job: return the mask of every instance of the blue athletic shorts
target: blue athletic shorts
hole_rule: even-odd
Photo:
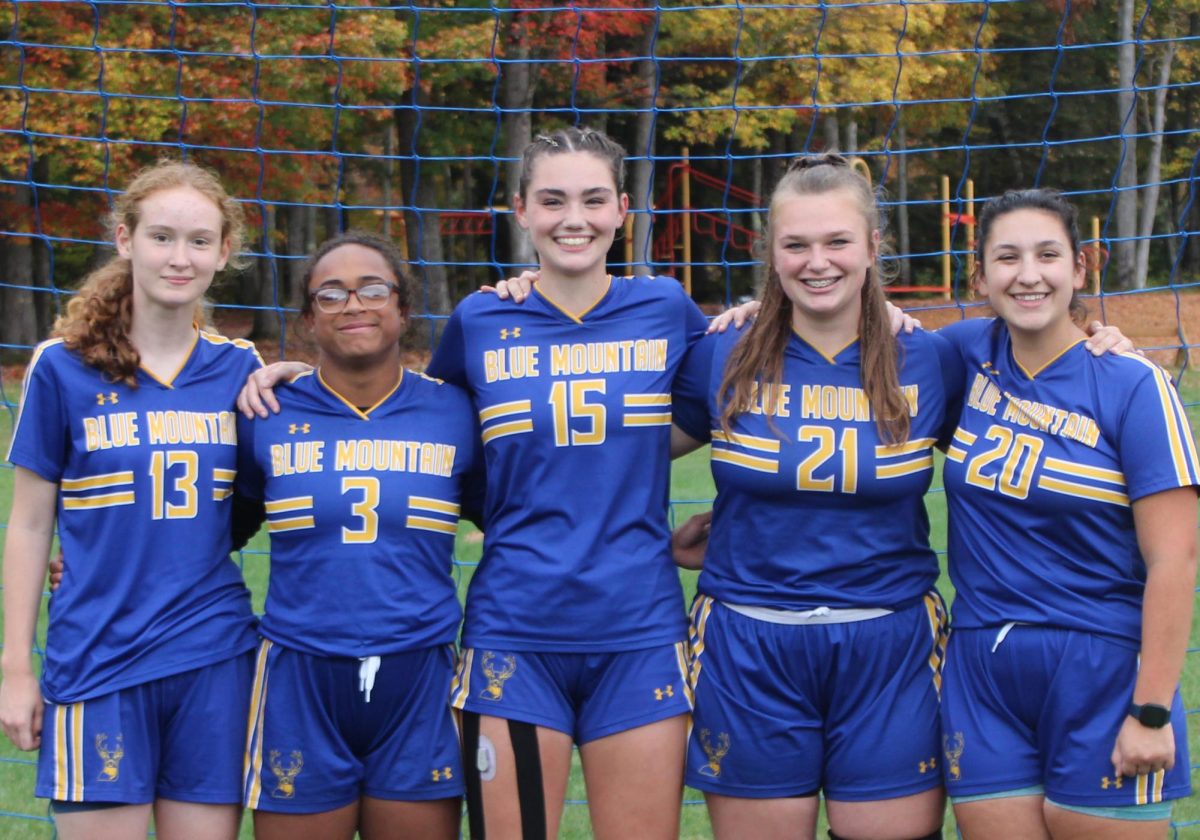
[[[745,616],[706,596],[698,596],[692,611],[694,711],[687,755],[686,784],[701,790],[732,797],[771,798],[815,795],[822,787],[830,800],[869,801],[905,796],[940,786],[938,692],[947,618],[941,597],[932,591],[918,605],[880,617],[844,623],[782,624]]]
[[[35,795],[68,802],[110,802],[145,804],[159,798],[206,804],[239,804],[242,756],[251,685],[253,651],[228,660],[144,683],[95,698],[68,704],[46,703]]]
[[[453,706],[466,711],[534,724],[570,734],[578,745],[689,712],[691,705],[686,678],[688,659],[685,641],[642,650],[607,653],[540,653],[471,648],[463,648],[453,691]]]
[[[365,796],[391,800],[420,801],[459,797],[463,794],[460,748],[454,717],[447,700],[454,664],[453,647],[446,645],[364,659],[307,655],[264,640],[258,652],[250,713],[252,724],[245,747],[244,805],[268,812],[313,813],[338,809]]]
[[[947,789],[952,797],[983,795],[1041,785],[1048,800],[1068,806],[1119,807],[1159,802],[1187,796],[1190,792],[1186,726],[1181,698],[1177,690],[1172,705],[1172,723],[1177,747],[1174,770],[1136,777],[1115,778],[1110,755],[1130,702],[1138,668],[1138,650],[1116,640],[1084,632],[1016,624],[1004,635],[1000,628],[956,629],[951,634],[944,677],[942,716]]]

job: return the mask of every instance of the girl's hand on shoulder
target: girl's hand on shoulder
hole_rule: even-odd
[[[40,746],[44,705],[39,683],[31,669],[5,675],[0,685],[0,724],[5,734],[18,749],[27,751],[36,749]]]
[[[274,387],[282,382],[289,381],[297,375],[312,370],[312,366],[302,362],[280,361],[259,369],[251,373],[237,398],[236,405],[245,417],[252,420],[256,416],[265,419],[272,413],[280,413],[280,407],[273,391]]]
[[[751,300],[733,307],[718,315],[711,321],[707,333],[724,333],[731,324],[737,329],[741,329],[743,325],[753,320],[761,308],[761,300]]]
[[[1119,354],[1129,352],[1135,352],[1141,354],[1135,347],[1131,339],[1125,336],[1115,325],[1105,325],[1099,321],[1091,321],[1087,329],[1089,336],[1085,343],[1090,352],[1097,356],[1101,356],[1106,353]]]
[[[890,302],[886,300],[885,305],[887,309],[892,335],[897,337],[902,331],[906,334],[911,334],[914,330],[922,327],[921,321]]]
[[[1146,727],[1132,717],[1126,716],[1118,735],[1111,758],[1115,774],[1130,777],[1171,769],[1175,763],[1175,740],[1171,723],[1158,729]]]
[[[501,299],[511,299],[516,303],[521,303],[531,294],[534,284],[539,280],[539,272],[526,270],[518,276],[499,281],[496,286],[484,285],[480,287],[480,291],[486,293],[494,293]]]

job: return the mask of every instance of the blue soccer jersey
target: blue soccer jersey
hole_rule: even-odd
[[[1130,502],[1160,491],[1198,484],[1197,457],[1188,422],[1167,373],[1136,355],[1094,357],[1079,340],[1038,372],[1025,371],[1013,358],[1008,328],[1001,320],[974,319],[949,326],[940,331],[960,349],[967,371],[967,394],[944,468],[950,517],[948,549],[951,574],[957,594],[952,613],[955,627],[988,627],[1017,621],[1106,634],[1139,644],[1146,569],[1137,542]]]
[[[934,334],[920,332],[900,337],[900,382],[909,405],[911,428],[907,443],[891,447],[882,442],[861,380],[860,345],[856,340],[831,359],[794,334],[785,348],[782,382],[778,388],[758,395],[750,411],[733,418],[730,435],[721,430],[716,396],[727,360],[740,335],[733,331],[707,337],[691,351],[676,387],[676,423],[697,440],[712,440],[712,472],[718,491],[709,543],[698,587],[702,593],[728,603],[794,610],[829,608],[899,608],[919,602],[934,585],[939,567],[929,544],[929,525],[922,498],[933,476],[932,448],[947,431],[947,405],[955,406],[961,384],[961,366],[949,344]]]
[[[50,599],[43,691],[48,699],[62,705],[217,662],[253,648],[255,639],[249,596],[236,565],[229,559],[231,502],[236,466],[235,398],[249,374],[263,363],[251,343],[200,332],[188,359],[170,381],[164,382],[139,369],[137,389],[110,380],[55,339],[39,345],[28,368],[9,459],[59,486],[58,532],[66,563],[61,586]]]
[[[387,654],[454,642],[461,617],[451,566],[465,479],[480,461],[477,424],[468,397],[458,388],[406,370],[396,388],[372,407],[354,407],[327,386],[317,371],[304,374],[276,392],[283,411],[264,420],[239,418],[240,454],[238,493],[264,500],[271,543],[271,573],[260,633],[275,643],[312,655],[349,657]]]
[[[452,314],[428,371],[469,388],[481,421],[487,474],[484,556],[469,589],[463,640],[464,646],[571,652],[638,649],[682,640],[687,635],[681,588],[671,557],[667,521],[672,382],[686,350],[707,328],[703,315],[672,278],[613,278],[604,296],[583,315],[574,318],[536,291],[522,305],[483,293],[466,298]]]

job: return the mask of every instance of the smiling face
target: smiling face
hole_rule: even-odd
[[[629,198],[618,190],[609,162],[589,151],[539,155],[524,195],[514,197],[517,222],[529,232],[543,274],[564,278],[601,276],[606,272],[605,261],[616,232],[623,225]]]
[[[802,333],[806,327],[817,325],[839,327],[857,331],[862,302],[862,291],[868,271],[875,262],[879,238],[878,231],[871,230],[854,193],[844,188],[825,192],[784,197],[775,205],[772,221],[771,262],[784,294],[791,303],[793,326]]]
[[[1058,216],[1043,209],[1022,208],[998,215],[992,222],[982,249],[982,259],[978,266],[975,280],[977,293],[986,298],[999,317],[1004,318],[1012,332],[1032,336],[1061,332],[1065,335],[1074,328],[1069,311],[1073,293],[1084,286],[1085,268],[1081,255],[1074,252],[1069,234]]]
[[[194,305],[209,288],[216,272],[223,268],[229,256],[229,242],[221,240],[222,220],[221,209],[210,199],[192,187],[178,186],[150,193],[138,205],[138,222],[132,230],[124,223],[116,228],[116,242],[119,255],[130,262],[133,281],[133,312],[143,312],[152,307],[173,310]]]
[[[305,315],[320,349],[323,364],[330,363],[360,368],[384,360],[390,361],[399,357],[399,340],[407,327],[407,312],[401,310],[397,296],[393,291],[379,308],[367,308],[357,294],[350,294],[340,312],[324,312],[314,303]],[[321,257],[311,270],[308,291],[310,296],[322,289],[336,289],[355,291],[365,286],[383,284],[398,285],[398,280],[383,255],[372,248],[357,244],[346,244],[335,248]]]

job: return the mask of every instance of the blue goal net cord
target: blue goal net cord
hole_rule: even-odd
[[[293,333],[303,259],[320,240],[348,228],[370,229],[395,239],[422,288],[411,361],[418,366],[453,304],[474,289],[528,267],[534,258],[511,212],[517,157],[530,136],[570,124],[602,128],[628,149],[630,221],[609,257],[614,272],[675,276],[710,313],[757,291],[766,196],[791,157],[835,149],[851,157],[884,192],[893,296],[933,326],[960,317],[971,300],[975,214],[982,200],[1014,187],[1056,186],[1078,205],[1088,267],[1088,300],[1094,314],[1121,325],[1188,389],[1200,276],[1200,50],[1200,7],[1195,2],[1058,0],[864,0],[860,2],[706,2],[659,4],[643,0],[378,3],[11,0],[0,8],[0,346],[6,353],[1,396],[12,428],[23,365],[89,269],[105,258],[112,236],[103,223],[119,190],[137,170],[161,157],[187,158],[212,167],[245,208],[250,226],[243,269],[214,288],[214,319],[224,333],[253,336],[269,359],[308,352]],[[20,793],[0,803],[5,823],[47,818],[32,796],[32,764],[11,750],[0,755]],[[697,499],[674,499],[672,513],[691,513]],[[1176,833],[1198,824],[1177,814]]]

